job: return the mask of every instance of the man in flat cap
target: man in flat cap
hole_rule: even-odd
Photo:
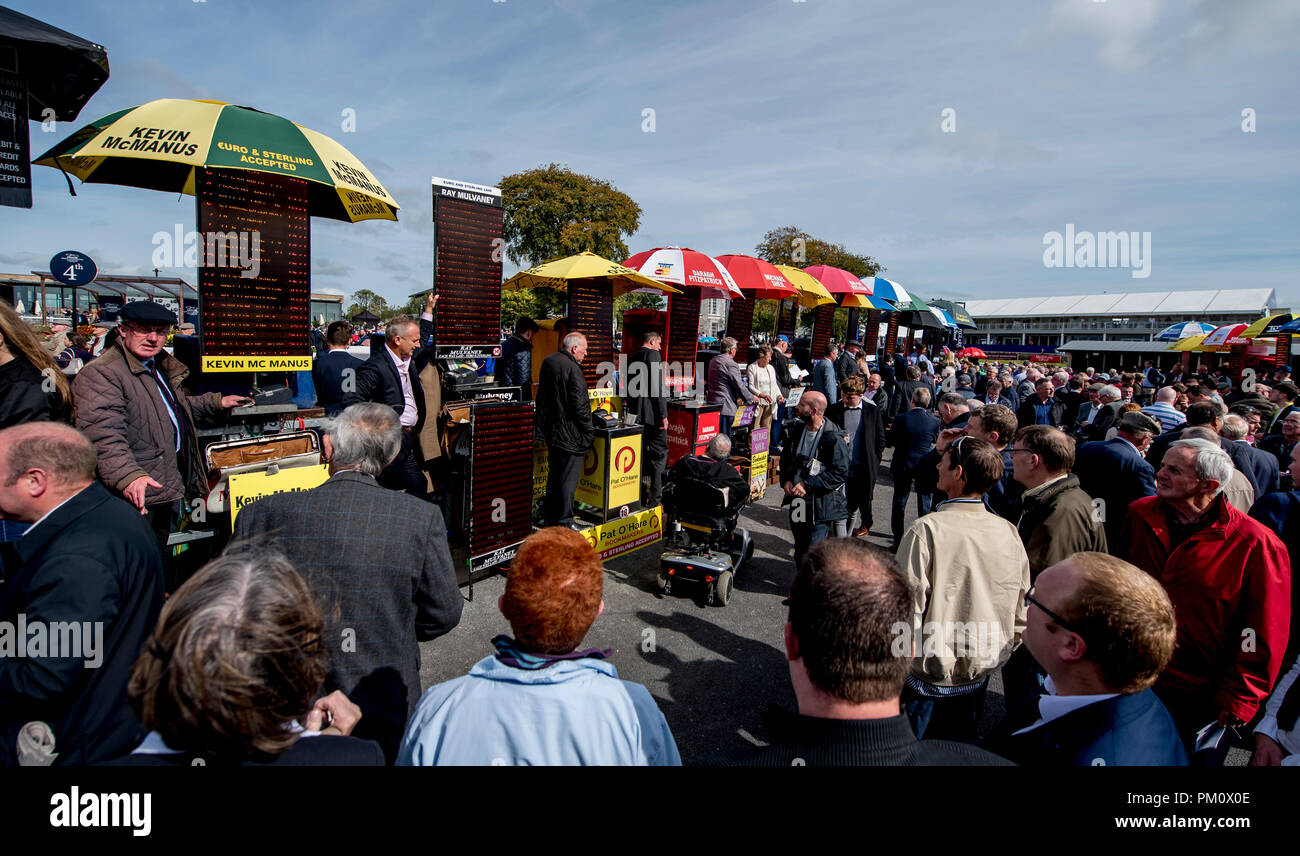
[[[1156,491],[1155,470],[1144,456],[1154,437],[1161,433],[1161,423],[1142,411],[1124,413],[1120,420],[1116,436],[1110,440],[1082,444],[1075,453],[1073,471],[1078,476],[1080,486],[1094,501],[1097,516],[1105,527],[1108,549],[1117,554],[1123,543],[1123,530],[1129,507],[1137,499],[1154,495]]]
[[[243,401],[243,396],[212,393],[194,396],[181,387],[190,370],[163,349],[167,335],[178,319],[170,310],[149,300],[127,303],[119,313],[118,340],[78,374],[72,385],[76,427],[90,439],[96,448],[98,474],[101,481],[148,517],[168,571],[172,567],[166,541],[183,512],[186,500],[207,496],[206,470],[195,430],[195,419],[212,419]],[[179,581],[169,579],[169,591]]]

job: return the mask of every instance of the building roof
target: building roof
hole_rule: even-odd
[[[1059,352],[1091,352],[1154,353],[1168,351],[1169,342],[1132,341],[1072,340],[1055,349]]]
[[[1004,317],[1019,318],[1067,316],[1164,315],[1193,319],[1201,314],[1248,313],[1263,315],[1276,308],[1275,291],[1267,288],[1189,291],[1172,291],[1036,297],[980,299],[964,301],[967,310],[974,319]]]

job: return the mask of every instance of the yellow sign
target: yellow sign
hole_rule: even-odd
[[[229,498],[232,526],[241,508],[272,494],[305,491],[319,486],[329,480],[328,467],[324,464],[316,466],[294,467],[282,469],[272,476],[264,472],[233,474],[229,477]]]
[[[204,356],[202,360],[202,369],[203,373],[222,372],[279,371],[310,371],[312,367],[312,356]]]
[[[661,540],[663,536],[663,525],[662,506],[656,506],[650,509],[599,525],[585,530],[581,533],[586,537],[602,561],[643,547]]]
[[[533,487],[532,496],[534,508],[544,500],[546,484],[549,476],[549,456],[548,449],[544,442],[534,441],[533,474]]]
[[[752,455],[749,474],[750,476],[751,498],[758,498],[765,494],[767,483],[769,453],[765,451]]]
[[[598,435],[584,457],[575,497],[580,502],[604,510],[637,503],[640,498],[641,464],[641,434],[631,434],[623,437],[607,438]]]

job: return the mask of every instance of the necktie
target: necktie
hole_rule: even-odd
[[[145,364],[154,380],[158,386],[164,403],[168,410],[168,414],[173,424],[175,430],[176,444],[175,452],[180,452],[182,433],[180,419],[180,411],[171,389],[161,376],[154,360],[149,360]]]

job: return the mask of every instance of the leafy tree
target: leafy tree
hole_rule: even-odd
[[[567,298],[564,292],[548,288],[524,289],[502,291],[500,323],[504,327],[513,329],[515,322],[519,316],[523,315],[536,320],[558,315],[563,312],[567,303]]]
[[[755,302],[752,325],[752,330],[770,333],[776,329],[776,313],[779,302],[774,300],[764,299]]]
[[[383,317],[392,312],[385,299],[380,295],[368,289],[360,289],[353,293],[353,302],[345,313],[346,317],[350,318],[365,311],[369,311],[378,316]]]
[[[771,263],[792,265],[800,268],[821,264],[839,267],[860,277],[873,276],[886,269],[872,257],[852,253],[842,244],[825,241],[814,237],[796,226],[786,226],[769,230],[755,249],[755,255]]]
[[[631,255],[622,237],[633,234],[638,226],[642,208],[607,181],[575,173],[566,167],[553,164],[505,177],[500,181],[504,213],[503,235],[509,257],[515,264],[530,266],[585,251],[618,261]]]

